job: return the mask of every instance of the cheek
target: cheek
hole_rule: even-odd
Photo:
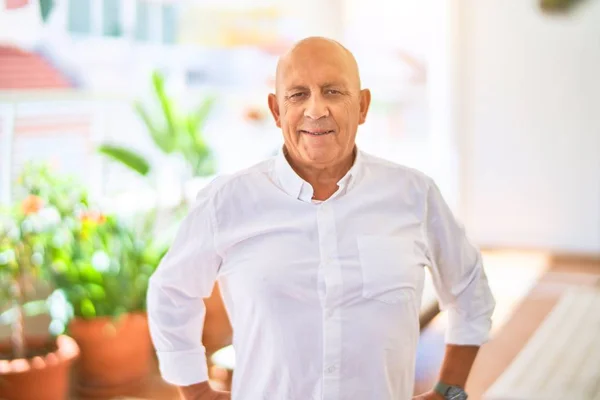
[[[350,124],[350,126],[354,124],[356,119],[357,113],[355,110],[354,104],[351,102],[342,102],[332,109],[332,115],[341,129],[346,129]]]
[[[302,112],[294,107],[290,107],[286,109],[285,114],[282,114],[282,125],[291,129],[295,131],[295,130],[302,118]]]
[[[346,121],[345,121],[347,125],[353,126],[358,124],[360,117],[360,109],[359,105],[355,102],[348,102],[345,106],[345,113]]]

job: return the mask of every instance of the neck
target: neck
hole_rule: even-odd
[[[289,163],[292,168],[300,177],[311,185],[313,189],[313,199],[318,200],[325,200],[335,193],[338,188],[337,183],[348,173],[354,162],[357,149],[355,147],[352,153],[340,161],[336,163],[324,166],[316,166],[300,163],[293,159],[284,147],[284,154]]]

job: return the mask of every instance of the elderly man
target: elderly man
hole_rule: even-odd
[[[268,103],[277,126],[283,131],[284,145],[278,156],[230,176],[218,178],[200,192],[197,202],[181,226],[172,247],[151,279],[148,301],[150,327],[164,379],[180,387],[184,399],[295,400],[404,400],[412,398],[419,327],[419,311],[426,267],[430,270],[442,309],[447,310],[449,319],[446,353],[438,385],[416,399],[465,399],[464,386],[480,345],[487,340],[494,303],[482,266],[480,254],[468,241],[433,181],[422,173],[363,153],[354,145],[358,126],[366,120],[371,98],[369,90],[361,88],[357,64],[351,53],[338,43],[324,38],[308,38],[295,45],[277,64],[276,93],[269,95]],[[203,298],[209,296],[217,278],[233,328],[236,364],[231,393],[215,392],[209,387],[205,354],[200,340],[204,316]]]

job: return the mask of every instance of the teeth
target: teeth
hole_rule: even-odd
[[[324,132],[320,133],[311,132],[307,131],[302,131],[304,132],[314,136],[318,136],[327,134],[331,132],[331,131]]]

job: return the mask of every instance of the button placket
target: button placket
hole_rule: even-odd
[[[337,369],[337,367],[335,366],[328,366],[330,367],[326,368],[325,372],[329,374],[334,373]]]
[[[320,254],[320,264],[325,286],[325,295],[322,303],[323,307],[323,385],[324,399],[333,399],[337,398],[340,388],[339,366],[340,358],[341,325],[339,312],[336,308],[341,292],[341,267],[339,263],[337,248],[337,238],[334,213],[330,202],[325,202],[318,208],[317,219],[319,234]]]

